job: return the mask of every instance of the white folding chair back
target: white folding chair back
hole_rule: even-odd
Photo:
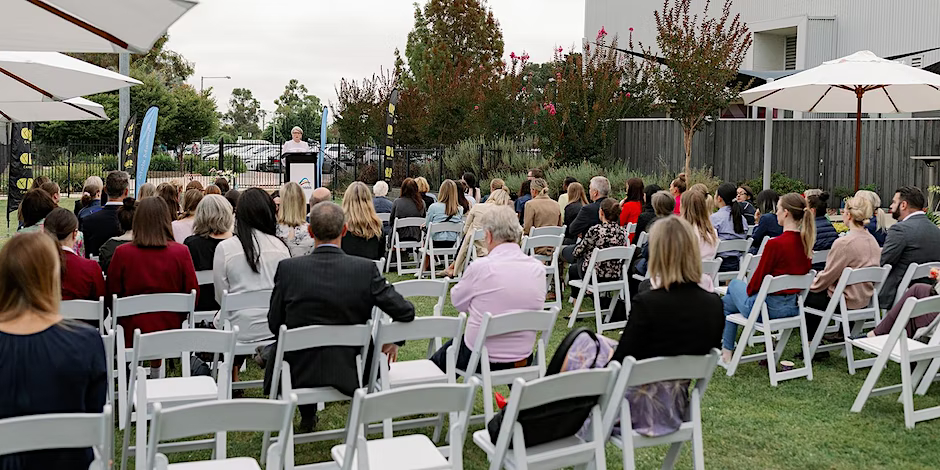
[[[386,274],[389,270],[393,254],[396,255],[398,274],[418,274],[421,261],[417,255],[418,250],[423,247],[424,239],[423,231],[421,237],[418,241],[402,241],[400,238],[399,230],[404,228],[415,227],[422,228],[425,224],[425,219],[421,217],[409,217],[405,218],[397,218],[392,222],[393,226],[391,234],[391,240],[388,251],[385,269]],[[410,251],[415,253],[416,260],[412,263],[402,261],[402,251]],[[413,265],[413,269],[405,270],[402,266],[410,266]]]
[[[747,237],[752,237],[754,229],[755,229],[755,224],[752,224],[748,226],[746,233]]]
[[[398,389],[367,394],[363,388],[355,392],[351,409],[345,443],[332,448],[331,455],[342,470],[370,469],[370,460],[375,459],[409,463],[407,468],[461,469],[463,462],[463,444],[473,406],[477,383],[475,378],[464,384],[436,384],[416,385]],[[416,434],[394,437],[386,435],[384,439],[367,441],[369,423],[388,421],[394,418],[419,414],[451,414],[449,435],[451,444],[450,448],[440,449],[424,434]]]
[[[191,327],[202,321],[212,322],[216,313],[215,311],[196,311],[190,318],[190,323]],[[208,270],[196,271],[197,281],[200,286],[214,285],[213,270]]]
[[[625,305],[625,312],[629,313],[631,309],[631,297],[629,287],[629,270],[636,248],[636,244],[623,247],[612,247],[601,249],[596,248],[592,253],[583,279],[569,281],[569,285],[577,287],[579,291],[567,326],[571,329],[578,318],[595,317],[596,330],[599,334],[604,331],[623,328],[626,323],[626,319],[615,322],[611,321],[618,302],[622,300]],[[600,262],[618,260],[622,261],[621,275],[619,279],[603,281],[599,279],[595,268]],[[594,307],[593,312],[580,312],[580,308],[587,291],[593,293]],[[615,292],[607,309],[602,308],[600,294],[606,292]]]
[[[385,223],[386,223],[390,221],[390,213],[377,213],[379,220]]]
[[[900,302],[902,297],[913,281],[920,279],[927,278],[932,268],[936,268],[940,269],[940,261],[920,264],[916,263],[911,263],[902,278],[898,286],[896,295],[893,304],[896,304]]]
[[[729,254],[722,256],[722,253],[731,252],[740,252],[739,260],[743,265],[743,258],[748,252],[753,241],[752,237],[747,239],[723,240],[719,241],[716,251],[717,255],[726,259],[734,255]],[[740,270],[739,264],[739,270],[733,271],[719,272],[717,282],[725,282],[736,278]]]
[[[618,376],[619,366],[571,371],[528,381],[518,377],[514,380],[496,442],[492,442],[489,432],[485,429],[473,433],[473,442],[487,454],[491,470],[503,468],[559,468],[570,467],[606,470],[605,447],[606,439],[603,430],[602,404],[611,401],[610,396]],[[570,399],[598,397],[597,403],[593,405],[590,415],[591,425],[590,439],[583,439],[577,435],[567,436],[555,441],[529,447],[526,443],[523,428],[518,419],[522,412],[539,406]]]
[[[715,258],[710,260],[702,260],[702,266],[703,274],[707,275],[713,280],[713,285],[717,285],[717,276],[722,262],[722,258]]]
[[[822,250],[818,251],[814,251],[811,262],[813,264],[821,263],[825,263],[827,259],[830,250]]]
[[[549,262],[546,271],[547,280],[550,289],[554,285],[555,301],[546,301],[545,308],[549,308],[554,307],[560,310],[562,306],[561,299],[562,299],[561,282],[558,258],[559,258],[564,237],[562,234],[552,234],[548,235],[540,235],[523,237],[521,245],[524,253],[537,259],[542,262]],[[538,248],[552,248],[552,256],[538,254],[534,251]],[[545,228],[557,228],[555,227],[542,227]]]
[[[387,258],[383,257],[377,260],[373,260],[379,272],[382,273],[384,269],[386,259]]]
[[[535,227],[531,228],[528,236],[532,238],[545,235],[561,235],[563,238],[567,225],[561,226],[553,226]]]
[[[103,335],[107,333],[108,328],[105,324],[105,306],[104,297],[99,297],[98,301],[82,300],[70,300],[61,302],[59,312],[62,317],[69,320],[93,321],[98,323],[99,333]]]
[[[170,467],[167,457],[158,451],[161,442],[214,433],[216,438],[210,440],[214,451],[213,461],[226,461],[224,467],[217,463],[187,463],[186,468],[210,470],[220,468],[238,469],[247,468],[259,468],[252,458],[227,458],[226,433],[234,431],[254,432],[267,431],[278,431],[279,435],[276,443],[268,447],[266,469],[283,469],[297,398],[292,394],[286,401],[255,399],[224,400],[186,405],[164,410],[161,404],[155,404],[152,428],[149,439],[148,454],[149,470],[166,470]]]
[[[636,244],[637,248],[638,249],[642,249],[643,245],[644,247],[648,241],[648,236],[649,238],[648,232],[644,231],[637,236]]]
[[[742,259],[740,263],[736,278],[745,282],[750,282],[751,276],[759,264],[762,254],[755,255],[748,253]],[[727,286],[715,286],[715,292],[722,296],[727,294]]]
[[[940,359],[940,333],[934,332],[927,344],[907,336],[907,327],[911,319],[940,311],[940,295],[920,299],[908,298],[903,305],[890,331],[887,335],[848,340],[852,345],[877,356],[875,361],[851,408],[852,413],[861,411],[869,397],[900,392],[900,400],[903,405],[905,426],[912,430],[917,422],[940,417],[940,405],[918,410],[914,408],[913,395],[916,388],[918,394],[925,394],[936,375],[924,375],[930,365]],[[901,384],[875,388],[877,383],[889,360],[900,364]],[[934,321],[930,327],[936,328],[938,322]],[[916,363],[916,368],[911,372],[911,365]]]
[[[891,269],[890,264],[881,267],[877,266],[855,269],[846,267],[843,271],[827,306],[824,311],[808,306],[804,307],[806,313],[821,317],[820,324],[810,342],[809,346],[811,357],[815,355],[817,351],[828,351],[843,348],[847,359],[849,373],[854,376],[856,368],[869,367],[874,363],[874,359],[855,360],[851,343],[844,341],[822,345],[822,339],[831,321],[835,320],[837,326],[842,332],[845,339],[860,334],[866,322],[876,324],[881,321],[881,311],[878,295]],[[861,308],[849,310],[846,304],[844,292],[847,287],[868,282],[873,285],[874,292],[867,305]]]
[[[636,231],[637,224],[635,223],[628,223],[626,227],[627,233],[630,235],[634,235]]]
[[[431,279],[436,279],[436,263],[437,257],[442,256],[445,268],[449,266],[451,257],[456,258],[460,245],[462,239],[461,235],[464,228],[464,222],[439,222],[428,225],[424,240],[424,245],[419,251],[430,258],[429,266],[431,273]],[[434,235],[440,233],[454,233],[456,237],[452,247],[444,248],[439,248],[434,246],[433,234]],[[424,272],[424,264],[422,260],[417,277],[422,279]]]
[[[93,447],[94,459],[89,468],[93,470],[104,470],[109,468],[113,453],[111,452],[113,427],[112,408],[106,404],[102,413],[56,413],[0,419],[0,456],[18,453],[58,449],[77,449]]]
[[[758,255],[762,255],[768,242],[772,239],[772,237],[766,236],[762,240],[757,253]]]
[[[205,285],[214,284],[213,274],[213,270],[208,270],[196,271],[197,282],[200,286]]]
[[[271,289],[233,294],[223,289],[219,313],[220,323],[225,331],[233,331],[230,316],[232,312],[250,309],[257,309],[266,311],[270,308]],[[266,346],[274,343],[273,339],[249,342],[236,341],[234,355],[252,355],[259,346]],[[232,382],[233,389],[243,389],[260,387],[264,384],[262,380],[254,380],[250,381]]]
[[[612,443],[623,450],[623,468],[635,468],[633,449],[667,444],[671,444],[662,468],[673,468],[679,455],[683,442],[691,442],[693,464],[695,469],[704,469],[703,433],[701,418],[701,402],[721,354],[716,348],[707,355],[699,356],[658,357],[637,361],[631,356],[625,359],[610,397],[611,402],[604,407],[604,435],[609,436]],[[678,430],[670,434],[657,437],[645,437],[630,428],[632,422],[630,405],[625,394],[627,389],[658,382],[676,380],[696,380],[689,395],[689,408]],[[618,420],[621,424],[621,436],[612,436],[611,433]]]
[[[726,320],[744,328],[734,350],[730,364],[722,364],[727,370],[727,375],[732,376],[740,363],[766,359],[772,386],[776,386],[778,381],[802,377],[812,380],[812,364],[808,341],[804,311],[804,301],[817,272],[811,270],[808,274],[800,276],[787,275],[774,277],[769,275],[765,276],[750,313],[747,317],[739,313],[726,316]],[[768,295],[787,290],[798,290],[797,299],[798,312],[796,316],[771,319],[765,301]],[[781,372],[777,370],[777,364],[793,330],[798,330],[805,366]],[[766,351],[745,356],[742,354],[749,343],[749,339],[755,331],[761,332]],[[773,331],[780,331],[775,349]]]
[[[418,297],[428,297],[437,299],[433,311],[433,316],[442,316],[444,305],[448,291],[449,283],[445,280],[430,280],[418,279],[412,280],[400,281],[392,284],[398,294],[407,299]]]
[[[483,386],[484,415],[487,423],[495,413],[493,402],[493,386],[511,384],[516,377],[530,380],[545,376],[547,346],[559,311],[553,308],[549,310],[508,312],[495,316],[484,312],[482,323],[477,335],[466,370],[456,370],[457,352],[463,338],[455,339],[448,353],[448,375],[453,370],[456,375],[468,377],[476,376],[481,379]],[[527,366],[497,371],[490,371],[490,356],[485,342],[489,338],[519,332],[533,332],[537,335],[534,343],[533,362]],[[476,373],[478,368],[481,373]]]

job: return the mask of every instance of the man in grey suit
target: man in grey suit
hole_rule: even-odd
[[[925,196],[918,187],[906,186],[898,189],[894,195],[891,207],[894,218],[899,222],[891,227],[888,231],[885,243],[883,247],[880,261],[882,266],[890,264],[892,269],[879,295],[880,307],[887,309],[892,307],[901,280],[911,263],[923,263],[940,261],[940,229],[927,218],[924,209],[926,205]]]

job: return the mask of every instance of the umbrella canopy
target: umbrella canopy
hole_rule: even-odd
[[[0,122],[31,122],[54,121],[103,120],[109,119],[102,105],[80,97],[61,101],[31,102],[0,102]]]
[[[80,96],[110,91],[142,83],[134,79],[56,52],[0,52],[0,102],[33,102],[62,100]]]
[[[766,84],[741,93],[742,97],[747,105],[807,112],[856,113],[856,158],[855,185],[858,190],[861,147],[861,113],[904,113],[940,110],[940,75],[878,57],[869,51],[861,51],[846,57],[826,62],[819,66]]]
[[[99,52],[112,53],[121,52],[146,53],[171,25],[197,3],[190,0],[0,0],[0,12],[3,12],[4,23],[0,31],[0,50],[83,52]]]

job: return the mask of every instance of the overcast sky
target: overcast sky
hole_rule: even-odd
[[[198,89],[201,76],[232,76],[231,80],[205,79],[205,87],[212,87],[220,109],[226,109],[231,90],[236,87],[249,88],[265,110],[273,111],[275,101],[291,78],[296,78],[325,104],[336,99],[334,87],[342,77],[360,79],[392,67],[394,60],[393,51],[397,46],[403,54],[408,33],[413,26],[413,4],[408,0],[200,0],[199,4],[169,29],[168,48],[178,52],[195,64],[195,74],[189,82]],[[553,49],[560,45],[566,49],[580,44],[583,35],[585,0],[488,0],[489,4],[498,20],[504,35],[505,53],[527,51],[534,62],[551,60]]]

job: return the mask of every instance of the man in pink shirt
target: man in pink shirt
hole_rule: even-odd
[[[514,311],[525,310],[543,310],[546,295],[545,268],[541,262],[524,254],[517,243],[522,231],[515,213],[508,206],[485,214],[482,223],[489,252],[487,256],[477,260],[468,267],[461,280],[451,291],[452,302],[457,311],[468,313],[468,321],[463,340],[459,347],[456,366],[462,370],[466,369],[481,326],[484,313],[489,313],[495,316]],[[512,333],[491,338],[486,343],[491,363],[491,370],[500,370],[523,366],[531,362],[531,355],[536,336],[536,331]],[[446,350],[452,343],[451,339],[430,358],[442,371],[446,371]]]

